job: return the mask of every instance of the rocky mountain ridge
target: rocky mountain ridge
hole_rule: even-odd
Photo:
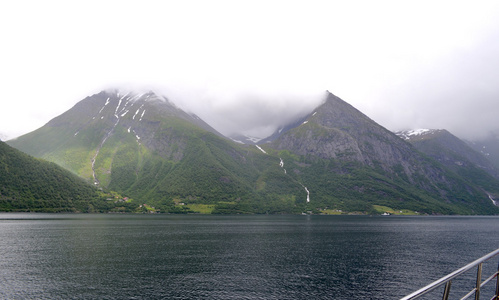
[[[324,103],[305,116],[280,129],[273,136],[258,142],[257,146],[238,143],[224,137],[196,116],[186,113],[164,98],[151,93],[139,94],[123,94],[118,91],[104,91],[81,101],[68,111],[38,130],[8,142],[13,146],[38,157],[53,161],[101,187],[114,190],[169,212],[182,212],[297,213],[311,210],[317,213],[350,212],[374,213],[381,206],[427,213],[449,213],[488,214],[498,212],[483,188],[467,180],[444,165],[420,152],[410,144],[376,123],[349,104],[328,92]],[[495,197],[496,191],[490,188],[486,191]]]
[[[468,143],[460,139],[444,129],[418,129],[398,132],[396,134],[412,144],[420,151],[430,156],[450,168],[456,170],[466,167],[476,167],[488,173],[499,180],[499,169],[494,166],[484,153],[481,153],[472,148]]]

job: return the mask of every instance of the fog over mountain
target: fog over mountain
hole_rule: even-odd
[[[413,75],[410,82],[390,86],[384,93],[386,110],[376,110],[373,106],[365,111],[383,124],[391,130],[401,130],[411,128],[445,128],[463,139],[480,139],[499,134],[499,123],[497,119],[499,112],[499,64],[499,60],[494,53],[499,53],[499,30],[487,37],[483,37],[477,44],[470,44],[442,59],[434,65],[428,66]],[[405,99],[405,107],[401,107],[401,99]],[[394,108],[398,111],[394,114]]]
[[[262,91],[226,90],[226,92],[218,91],[206,91],[196,94],[183,91],[175,91],[171,89],[158,89],[167,95],[172,94],[172,100],[183,108],[198,115],[224,135],[241,134],[262,138],[269,136],[279,127],[286,125],[300,116],[307,114],[325,100],[326,91]]]
[[[88,95],[111,87],[144,88],[162,92],[175,103],[198,114],[219,130],[227,134],[235,131],[262,136],[320,103],[321,94],[328,90],[351,104],[380,124],[393,131],[414,128],[444,128],[461,138],[478,139],[499,131],[499,122],[494,121],[499,112],[499,2],[486,0],[477,2],[435,1],[402,2],[385,0],[352,2],[338,1],[190,1],[174,2],[154,1],[71,1],[49,0],[45,1],[11,2],[2,5],[0,12],[0,26],[7,29],[2,36],[0,55],[2,91],[0,106],[0,131],[10,138],[35,130]]]

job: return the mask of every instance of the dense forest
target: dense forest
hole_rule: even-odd
[[[58,212],[94,212],[111,211],[117,207],[113,200],[122,198],[119,196],[113,196],[109,193],[105,193],[92,186],[79,177],[53,163],[32,157],[17,150],[0,141],[0,211]],[[130,210],[134,208],[126,203],[118,203],[125,210]],[[109,201],[110,196],[113,201]]]

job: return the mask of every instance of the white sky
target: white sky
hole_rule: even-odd
[[[320,102],[319,95],[328,90],[345,100],[388,129],[395,130],[421,127],[430,128],[444,128],[463,138],[479,138],[491,130],[499,134],[499,1],[383,1],[151,1],[92,1],[17,0],[0,2],[0,80],[1,84],[0,109],[0,139],[11,138],[32,131],[70,108],[85,97],[110,87],[149,88],[161,91],[180,106],[193,111],[224,133],[242,131],[255,135],[263,135],[303,110],[310,110]]]

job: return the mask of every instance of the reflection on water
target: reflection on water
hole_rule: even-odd
[[[230,299],[397,299],[499,247],[499,220],[495,217],[410,217],[328,216],[245,216],[95,215],[5,214],[0,214],[0,298],[15,299],[68,299],[190,299],[197,298]]]

